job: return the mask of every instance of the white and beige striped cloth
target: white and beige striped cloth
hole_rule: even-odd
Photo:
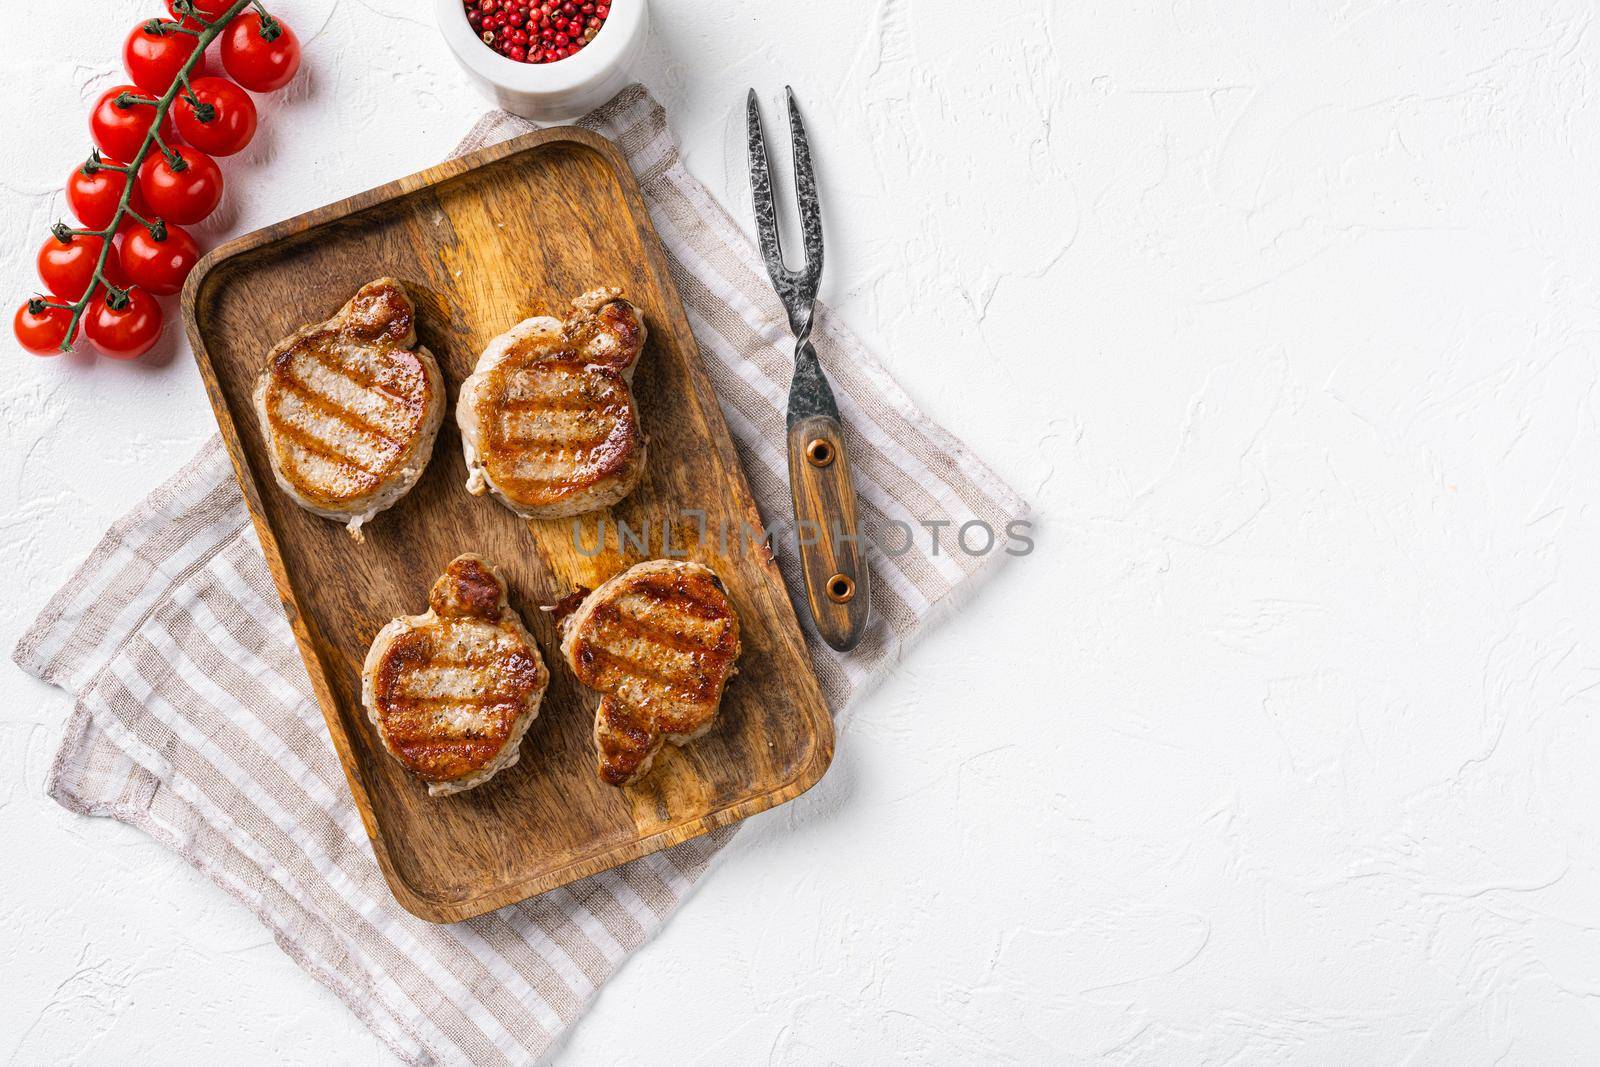
[[[734,827],[469,922],[433,927],[395,905],[377,869],[221,445],[215,439],[186,468],[116,525],[24,637],[14,655],[21,667],[76,694],[76,707],[49,781],[52,796],[70,809],[135,825],[180,854],[255,913],[297,963],[339,995],[406,1063],[486,1065],[537,1061],[629,954],[645,942],[691,890]],[[868,526],[948,520],[951,524],[938,554],[922,538],[904,555],[874,554],[873,631],[857,653],[840,656],[808,635],[816,669],[835,713],[937,612],[1006,555],[954,552],[948,534],[977,519],[1000,531],[1025,511],[1021,500],[950,435],[919,413],[874,359],[824,310],[814,340],[838,393]],[[682,166],[660,106],[635,86],[584,121],[621,144],[640,180],[759,506],[779,544],[790,509],[786,480],[784,412],[792,346],[782,310],[747,237]],[[497,112],[481,121],[459,148],[465,152],[529,130],[523,121]],[[801,588],[797,564],[781,559],[791,592]]]

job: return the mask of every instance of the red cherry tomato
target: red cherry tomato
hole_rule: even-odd
[[[159,96],[166,92],[197,48],[198,40],[195,36],[169,27],[163,32],[151,32],[149,27],[157,21],[152,20],[135,27],[126,40],[123,52],[124,64],[130,78],[139,88],[152,95]],[[205,61],[202,57],[191,76],[204,73]]]
[[[30,300],[20,306],[14,318],[14,333],[24,350],[38,356],[52,356],[59,355],[71,324],[72,313],[66,309],[46,307],[43,303]]]
[[[232,5],[232,0],[191,0],[192,10],[204,19],[213,20],[221,17]],[[199,24],[195,19],[182,16],[177,11],[174,0],[168,0],[166,5],[174,20],[180,21],[189,28],[198,28]]]
[[[156,299],[142,288],[135,287],[122,294],[119,307],[114,307],[105,291],[95,295],[88,306],[83,317],[85,335],[105,355],[118,359],[135,359],[149,351],[159,337],[162,326],[162,310]]]
[[[301,48],[296,35],[283,20],[272,18],[264,21],[258,11],[246,11],[235,18],[221,36],[221,50],[223,66],[231,77],[246,89],[260,93],[276,91],[289,83],[298,71],[301,60]]]
[[[73,171],[67,182],[66,193],[68,204],[84,229],[105,229],[112,221],[130,177],[124,172],[98,167],[90,171],[90,164],[84,164]],[[142,214],[141,201],[136,188],[131,206]]]
[[[228,79],[219,77],[204,77],[192,81],[193,99],[199,101],[200,107],[196,108],[190,93],[180,92],[172,109],[177,130],[188,143],[213,156],[230,156],[240,151],[251,142],[257,127],[257,110],[249,94]]]
[[[105,240],[97,236],[77,235],[65,242],[50,236],[40,249],[37,259],[39,276],[51,294],[64,300],[73,301],[80,299],[90,286]],[[114,256],[107,256],[106,273],[115,283],[121,279]]]
[[[108,156],[118,159],[133,159],[141,148],[154,121],[156,110],[153,105],[146,103],[129,103],[123,107],[116,102],[122,94],[148,99],[148,95],[132,85],[120,85],[107,90],[98,100],[91,114],[90,123],[93,139]],[[161,132],[164,138],[173,135],[170,118],[162,123]]]
[[[176,166],[163,155],[156,153],[146,159],[139,176],[139,190],[150,210],[158,218],[183,225],[201,222],[215,210],[223,195],[223,177],[217,165],[209,156],[190,146],[181,145],[173,149],[182,166]]]
[[[145,226],[135,223],[125,229],[119,250],[122,272],[133,284],[144,288],[157,295],[174,295],[181,291],[185,281],[200,257],[199,247],[192,237],[178,225],[163,225],[160,240]]]

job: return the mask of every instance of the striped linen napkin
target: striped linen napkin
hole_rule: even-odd
[[[376,866],[220,441],[214,438],[186,468],[115,525],[23,638],[14,655],[21,667],[76,694],[75,709],[49,779],[50,794],[68,809],[137,826],[178,853],[250,909],[300,965],[344,1000],[405,1062],[417,1064],[533,1063],[580,1015],[599,987],[673,912],[736,830],[734,826],[468,922],[436,927],[411,916],[394,903]],[[918,412],[883,369],[820,307],[815,344],[832,379],[849,434],[864,523],[920,532],[910,550],[896,554],[902,534],[872,555],[874,628],[856,653],[839,655],[806,633],[828,705],[836,712],[934,616],[1006,554],[967,555],[951,544],[960,525],[980,520],[999,532],[1025,512],[1025,504],[957,440]],[[682,165],[661,107],[637,85],[582,121],[620,144],[639,178],[758,504],[779,546],[793,521],[787,486],[784,417],[792,347],[784,315],[750,241]],[[524,120],[492,112],[459,145],[458,155],[530,130]],[[784,552],[781,569],[807,627],[798,561]],[[934,552],[919,522],[948,520],[942,551]]]

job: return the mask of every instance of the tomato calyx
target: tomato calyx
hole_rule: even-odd
[[[139,105],[158,107],[159,101],[150,97],[144,96],[137,93],[125,90],[117,95],[113,101],[114,105],[120,110],[131,110],[134,106]]]
[[[80,237],[105,238],[107,235],[105,231],[70,227],[63,222],[58,220],[50,229],[50,233],[55,240],[64,245],[70,245],[74,239]]]
[[[185,25],[181,22],[152,17],[142,24],[140,28],[145,32],[155,36],[165,37],[175,34],[182,34],[197,38],[201,31],[193,27]],[[199,15],[186,16],[198,19]]]
[[[212,22],[204,16],[200,14],[191,0],[172,0],[170,6],[174,14],[182,18],[191,18],[200,24],[209,26]]]
[[[26,306],[30,314],[37,315],[43,315],[49,310],[71,312],[74,308],[72,304],[58,302],[40,294],[33,294],[26,302]]]
[[[131,302],[130,290],[119,289],[107,282],[103,294],[103,299],[107,307],[114,311],[126,310]]]
[[[190,108],[196,121],[202,124],[208,125],[217,120],[217,111],[215,106],[200,99],[191,92],[186,92],[184,99]]]

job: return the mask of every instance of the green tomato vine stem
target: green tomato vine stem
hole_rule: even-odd
[[[122,166],[105,163],[95,148],[84,168],[91,174],[99,169],[121,171],[129,176],[109,226],[102,230],[73,229],[58,221],[51,234],[65,244],[77,236],[101,237],[103,243],[90,284],[79,300],[69,304],[36,297],[29,300],[29,307],[38,313],[47,307],[71,311],[72,318],[60,350],[70,352],[82,318],[94,296],[104,288],[108,305],[115,309],[128,305],[127,292],[114,286],[105,275],[105,267],[119,228],[130,217],[146,227],[157,241],[166,238],[166,227],[162,219],[147,220],[130,206],[140,170],[153,148],[158,149],[177,170],[183,169],[183,161],[160,136],[160,129],[179,95],[188,95],[195,103],[189,75],[202,60],[209,45],[245,10],[254,7],[262,14],[262,34],[276,36],[276,25],[258,0],[237,0],[215,19],[207,19],[194,10],[192,0],[175,0],[173,7],[180,17],[193,20],[199,28],[168,20],[153,19],[146,25],[154,32],[181,32],[197,37],[197,46],[162,97],[155,98],[129,93],[120,94],[115,103],[118,108],[145,106],[154,107],[156,115],[136,155]],[[208,121],[197,113],[199,121]]]

